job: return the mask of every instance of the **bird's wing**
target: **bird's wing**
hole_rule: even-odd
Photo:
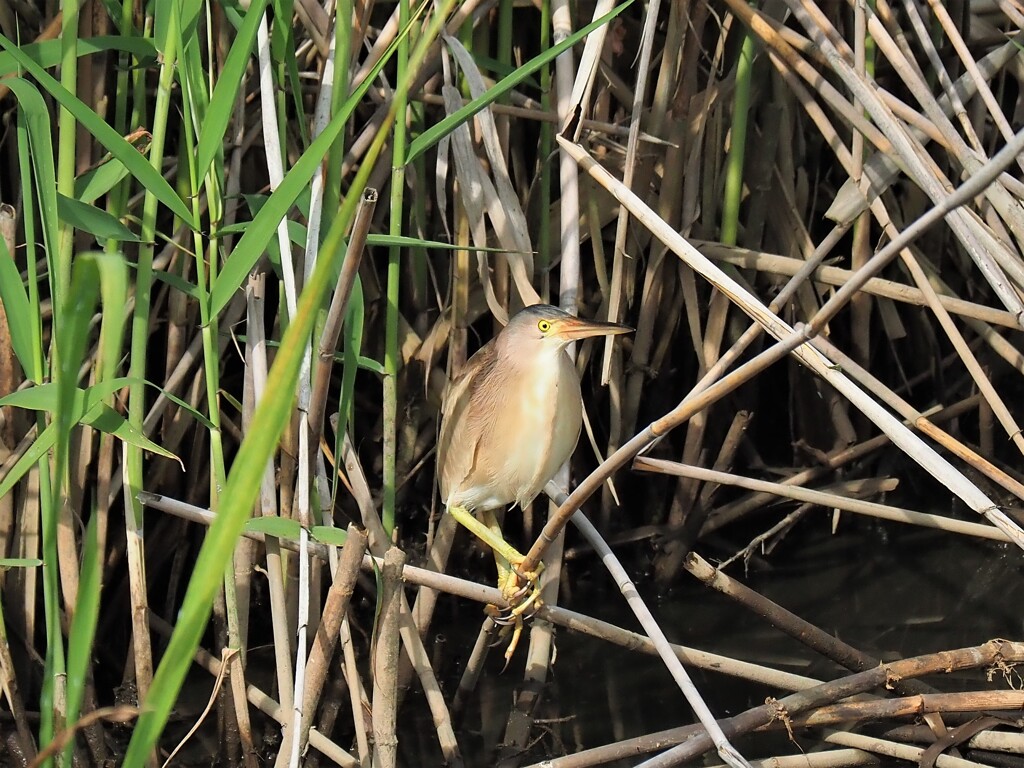
[[[467,477],[473,466],[474,452],[471,448],[478,440],[479,429],[472,428],[467,422],[474,387],[493,365],[496,357],[495,347],[492,340],[471,357],[460,375],[449,383],[442,401],[442,420],[437,449],[437,474],[443,497]]]
[[[485,346],[465,364],[460,374],[448,382],[443,393],[441,409],[442,416],[447,416],[454,406],[464,395],[474,377],[475,373],[487,362],[480,353],[485,351]]]

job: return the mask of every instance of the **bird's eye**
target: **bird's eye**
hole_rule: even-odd
[[[538,323],[538,329],[543,333],[547,333],[551,328],[551,324],[549,321],[541,319]]]

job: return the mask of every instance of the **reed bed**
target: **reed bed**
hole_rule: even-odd
[[[839,766],[914,761],[923,766],[1022,765],[1020,641],[967,634],[966,648],[933,643],[881,658],[844,640],[852,625],[819,626],[745,583],[774,564],[817,556],[807,532],[830,526],[833,539],[919,527],[1007,566],[1004,578],[1019,579],[1023,544],[1020,402],[1024,369],[1024,11],[1012,0],[846,2],[456,0],[85,3],[0,4],[0,542],[1,762],[11,765],[548,766],[715,764]],[[505,535],[544,567],[543,602],[506,671],[499,650],[509,639],[479,607],[502,602],[484,552],[442,510],[436,489],[434,454],[443,387],[519,307],[541,301],[636,327],[632,337],[586,342],[576,350],[588,419],[573,462],[547,486],[549,499],[505,516]],[[574,710],[561,642],[610,657],[656,657],[653,687],[625,672],[594,683],[591,706]],[[708,648],[687,647],[686,601],[719,604]],[[793,639],[795,662],[765,663],[756,646],[764,633]],[[911,623],[914,596],[883,613],[896,627]],[[672,727],[634,717],[640,701],[662,707]],[[956,557],[941,566],[955,591],[969,579]]]

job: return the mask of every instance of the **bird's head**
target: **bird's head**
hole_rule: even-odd
[[[537,349],[552,348],[560,350],[573,341],[593,336],[621,334],[631,332],[633,328],[620,324],[585,320],[574,316],[554,306],[545,304],[537,304],[525,308],[512,317],[500,336],[506,350],[514,354],[527,354]]]

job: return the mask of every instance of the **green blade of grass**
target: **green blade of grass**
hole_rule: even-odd
[[[129,445],[175,460],[184,468],[183,464],[178,456],[150,440],[140,431],[132,425],[120,414],[108,405],[101,403],[94,407],[82,417],[82,422],[102,432],[111,434]]]
[[[344,546],[347,540],[347,533],[344,529],[321,525],[311,527],[310,534],[314,539],[324,544],[336,546]]]
[[[102,558],[98,544],[98,517],[94,514],[90,518],[85,531],[77,597],[74,614],[68,636],[67,675],[66,699],[67,703],[67,722],[74,723],[78,719],[85,690],[88,670],[91,662],[95,633],[98,622],[101,590]],[[70,766],[73,744],[69,744],[65,753],[65,764]]]
[[[453,251],[464,250],[466,246],[460,246],[455,244],[409,236],[383,233],[374,233],[367,236],[366,243],[370,246],[396,246],[402,248],[424,248]],[[483,253],[509,253],[509,249],[489,247],[479,247],[473,246],[472,251]]]
[[[210,293],[210,316],[215,318],[245,282],[249,273],[265,251],[276,230],[278,224],[309,184],[313,174],[319,171],[321,161],[347,123],[352,113],[395,50],[399,41],[408,35],[411,24],[407,25],[361,85],[349,98],[285,176],[282,183],[260,209],[226,261]]]
[[[60,105],[66,109],[115,157],[123,163],[142,186],[153,193],[165,206],[190,225],[195,226],[191,213],[161,174],[130,144],[83,102],[65,88],[30,58],[26,56],[5,36],[0,35],[0,45],[24,67]]]
[[[21,457],[10,470],[7,475],[0,479],[0,497],[9,493],[31,468],[36,465],[51,449],[55,443],[57,431],[55,425],[51,423],[36,438]]]
[[[75,228],[93,235],[100,240],[107,239],[122,242],[139,242],[140,238],[132,232],[116,218],[107,212],[88,204],[58,193],[56,201],[58,215],[61,220],[70,224]]]
[[[635,0],[627,0],[608,13],[574,33],[561,42],[538,55],[503,79],[481,96],[473,100],[423,133],[410,144],[408,156],[406,162],[411,163],[440,140],[474,115],[499,99],[559,55],[596,29],[611,21],[632,4]]]
[[[152,40],[136,36],[98,36],[78,41],[77,53],[79,57],[111,51],[123,51],[132,54],[141,61],[156,58],[157,53]],[[20,45],[19,51],[43,68],[47,69],[57,66],[60,62],[62,52],[60,39]],[[6,53],[0,53],[0,77],[20,73],[23,67],[16,58]]]
[[[8,252],[4,239],[0,237],[0,302],[4,307],[11,339],[11,345],[22,369],[30,380],[37,382],[42,381],[42,371],[38,369],[37,357],[34,351],[32,325],[33,310],[19,272],[11,256]]]
[[[154,747],[174,703],[208,619],[214,595],[220,587],[223,568],[248,517],[259,491],[264,468],[275,448],[292,410],[292,401],[301,363],[304,340],[311,334],[316,314],[329,285],[333,264],[342,254],[342,234],[354,211],[353,204],[346,217],[344,208],[332,228],[313,276],[301,296],[295,317],[289,325],[268,377],[267,391],[278,396],[264,398],[257,408],[247,436],[243,441],[233,464],[221,499],[222,506],[205,539],[195,564],[174,631],[158,668],[125,757],[124,765],[141,765]]]
[[[56,256],[59,215],[57,209],[56,180],[52,140],[52,128],[48,110],[38,90],[29,81],[19,78],[10,78],[4,82],[16,96],[28,133],[31,163],[38,192],[36,199],[42,224],[42,235],[46,253],[52,258]],[[60,308],[55,305],[54,309],[57,313]],[[0,34],[0,45],[4,37]]]
[[[42,565],[42,560],[38,558],[0,558],[0,569],[6,569],[20,567],[28,568],[31,567],[38,567]]]
[[[112,158],[78,176],[75,183],[75,199],[83,203],[92,203],[101,196],[106,194],[128,174],[128,169],[118,160]]]
[[[260,533],[278,538],[298,541],[301,531],[301,525],[296,519],[273,516],[251,518],[245,522],[244,531],[252,533]]]
[[[101,402],[113,392],[132,383],[134,379],[127,376],[95,385],[87,390],[77,388],[62,405],[60,391],[56,384],[46,384],[24,389],[0,399],[0,406],[12,406],[34,411],[43,411],[55,414],[63,407],[69,413],[72,425],[86,424],[106,433],[111,433],[125,442],[151,452],[179,461],[178,457],[147,438],[139,431],[131,426],[118,412]],[[165,392],[170,399],[186,409],[209,428],[209,422],[206,418],[179,399]]]
[[[255,42],[259,21],[269,0],[256,0],[249,7],[228,54],[210,100],[212,104],[220,104],[223,108],[211,109],[203,124],[196,150],[196,172],[199,179],[205,177],[227,134],[227,127],[231,118],[237,94]]]

